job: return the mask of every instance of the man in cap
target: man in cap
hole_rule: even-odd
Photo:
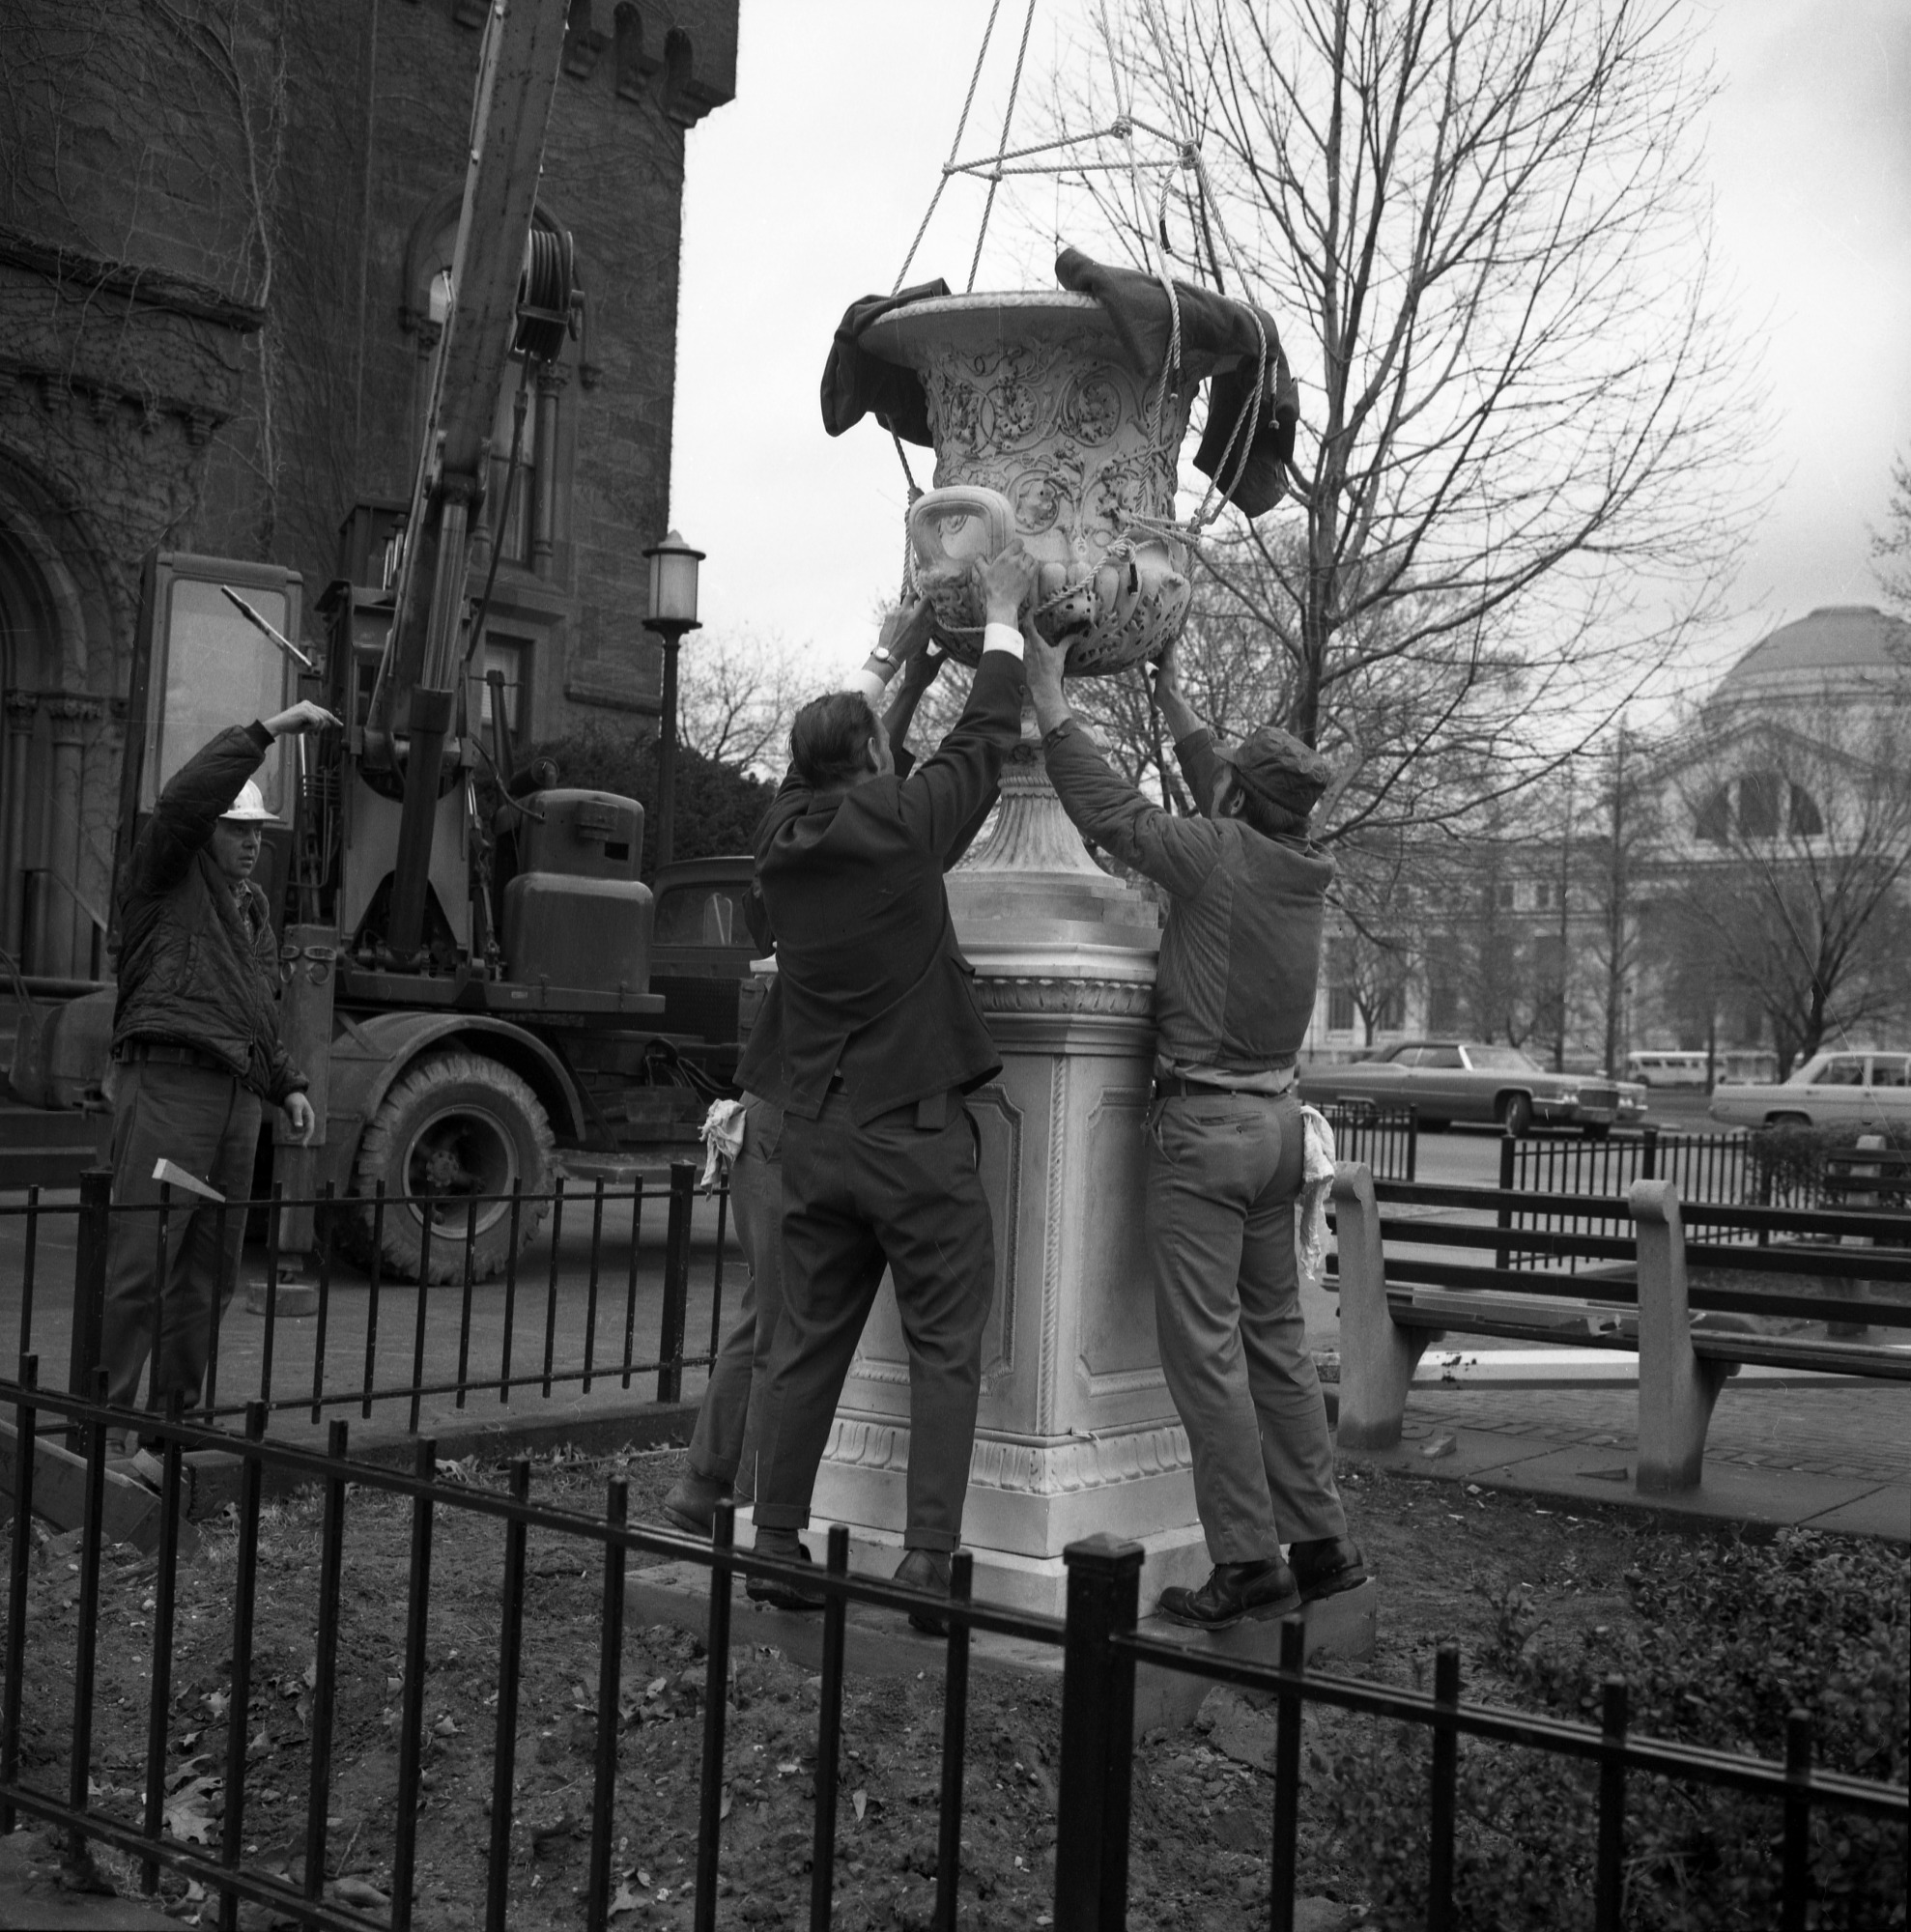
[[[1062,683],[1063,650],[1030,636],[1025,656],[1048,773],[1070,815],[1082,832],[1169,893],[1155,988],[1155,1095],[1150,1114],[1145,1216],[1164,1375],[1190,1441],[1197,1504],[1213,1570],[1203,1586],[1163,1591],[1161,1613],[1194,1628],[1226,1629],[1245,1616],[1275,1617],[1361,1582],[1366,1574],[1336,1490],[1325,1406],[1299,1310],[1294,1213],[1302,1183],[1304,1137],[1294,1065],[1315,1003],[1324,904],[1333,867],[1308,840],[1309,814],[1330,777],[1325,759],[1283,730],[1266,725],[1236,745],[1217,744],[1181,696],[1170,652],[1159,665],[1155,691],[1200,816],[1176,816],[1155,806],[1111,769],[1068,705]]]
[[[279,1107],[306,1143],[317,1124],[303,1074],[292,1067],[279,1041],[277,944],[267,895],[252,879],[270,812],[254,777],[275,739],[339,724],[315,702],[303,701],[269,720],[221,731],[173,776],[134,844],[121,890],[117,1001],[113,1037],[114,1207],[150,1208],[158,1199],[156,1163],[166,1159],[229,1201],[249,1199],[263,1099]],[[162,1410],[171,1392],[196,1402],[208,1359],[214,1310],[231,1296],[246,1217],[174,1189],[161,1271],[153,1213],[115,1213],[109,1237],[101,1345],[111,1404],[132,1407],[149,1353],[155,1356],[150,1406]],[[133,1472],[157,1482],[160,1464],[147,1446],[133,1454]]]

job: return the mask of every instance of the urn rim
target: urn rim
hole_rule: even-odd
[[[1044,323],[1065,324],[1074,332],[1094,337],[1096,348],[1126,367],[1131,366],[1121,336],[1100,301],[1093,296],[1061,290],[980,292],[926,298],[888,312],[869,324],[858,338],[859,346],[880,359],[921,371],[923,357],[934,350],[1025,339]],[[1183,350],[1183,381],[1201,380],[1216,359]],[[1152,380],[1156,371],[1136,371]]]

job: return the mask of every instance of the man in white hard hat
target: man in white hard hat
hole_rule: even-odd
[[[231,1202],[248,1199],[263,1101],[279,1107],[307,1142],[317,1123],[303,1074],[292,1066],[279,1040],[277,944],[266,893],[251,880],[271,813],[254,778],[275,738],[339,724],[315,702],[303,701],[269,720],[221,731],[173,776],[134,845],[122,889],[114,1055],[114,1208],[151,1207],[158,1198],[156,1164],[167,1159]],[[149,1355],[156,1357],[150,1406],[162,1410],[172,1391],[196,1402],[209,1355],[214,1309],[230,1297],[243,1236],[243,1211],[219,1214],[217,1208],[175,1188],[160,1270],[155,1214],[114,1213],[108,1249],[101,1343],[111,1403],[132,1407]],[[158,1461],[143,1446],[134,1454],[134,1472],[157,1481]]]

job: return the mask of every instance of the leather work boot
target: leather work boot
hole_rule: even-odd
[[[792,1611],[818,1611],[825,1607],[826,1598],[820,1591],[813,1592],[780,1579],[753,1577],[746,1581],[746,1595],[750,1600]],[[758,1528],[753,1548],[756,1554],[807,1563],[811,1562],[810,1552],[793,1532]]]
[[[1303,1603],[1309,1603],[1355,1588],[1368,1577],[1362,1553],[1357,1545],[1348,1538],[1330,1538],[1291,1544],[1287,1556]]]
[[[700,1476],[687,1467],[664,1498],[661,1506],[664,1514],[675,1525],[691,1533],[706,1537],[712,1535],[715,1505],[730,1497],[730,1484]]]
[[[1267,1620],[1289,1615],[1300,1607],[1302,1599],[1289,1565],[1276,1556],[1252,1562],[1214,1565],[1207,1581],[1197,1589],[1175,1586],[1161,1592],[1158,1613],[1177,1623],[1192,1628],[1217,1631],[1231,1628],[1246,1617]]]
[[[893,1579],[908,1587],[946,1597],[950,1590],[951,1567],[949,1553],[915,1548],[909,1548]],[[922,1611],[910,1611],[907,1620],[911,1627],[934,1636],[947,1636],[950,1629],[946,1620]]]

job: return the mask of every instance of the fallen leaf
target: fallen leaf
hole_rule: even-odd
[[[450,1715],[446,1714],[441,1717],[433,1726],[434,1735],[447,1738],[461,1734],[461,1728]]]
[[[852,1792],[851,1797],[856,1819],[860,1823],[864,1820],[868,1805],[868,1792],[859,1788]]]
[[[659,1696],[668,1689],[669,1678],[661,1676],[648,1683],[643,1693],[646,1699],[653,1699]]]
[[[231,1693],[216,1690],[208,1693],[204,1700],[215,1719],[223,1718],[231,1703]]]
[[[732,1799],[729,1787],[726,1785],[722,1791],[720,1804],[720,1820],[727,1818],[730,1815],[732,1804]]]
[[[640,1887],[648,1889],[652,1884],[651,1876],[646,1870],[639,1869],[635,1875]]]
[[[269,1751],[272,1747],[269,1732],[263,1724],[259,1731],[249,1742],[248,1750],[255,1751]]]
[[[776,1768],[779,1776],[789,1776],[796,1775],[801,1769],[799,1761],[791,1760],[779,1763]]]
[[[222,1789],[222,1780],[214,1776],[197,1776],[179,1787],[166,1802],[162,1814],[163,1829],[178,1840],[209,1845],[214,1842],[215,1822],[209,1808],[210,1800]]]
[[[333,1883],[330,1889],[335,1899],[339,1902],[374,1911],[388,1910],[390,1901],[387,1896],[367,1882],[355,1877],[341,1877]]]
[[[307,1664],[303,1676],[303,1682],[308,1689],[315,1689],[318,1675],[315,1659]]]
[[[625,1884],[620,1882],[616,1891],[609,1906],[607,1917],[613,1918],[622,1913],[636,1910],[644,1901]]]

